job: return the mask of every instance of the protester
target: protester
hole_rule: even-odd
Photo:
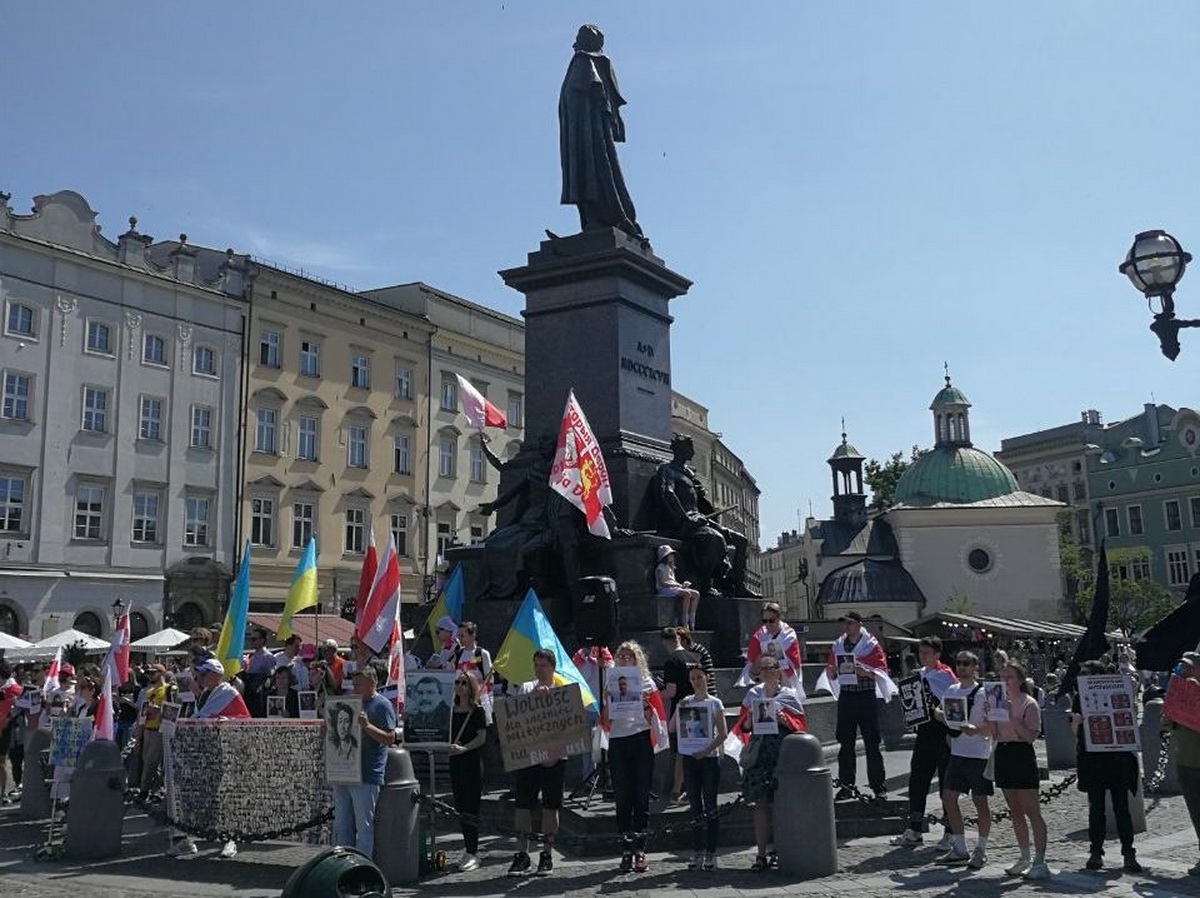
[[[1088,751],[1083,727],[1080,700],[1077,692],[1072,705],[1072,723],[1077,739],[1077,788],[1087,794],[1089,809],[1088,831],[1090,846],[1086,869],[1098,870],[1103,867],[1104,845],[1107,828],[1106,794],[1110,800],[1124,860],[1123,869],[1127,872],[1141,872],[1143,868],[1136,858],[1133,827],[1128,796],[1137,792],[1139,779],[1138,758],[1133,751]],[[1079,676],[1103,675],[1114,672],[1105,662],[1096,660],[1084,662],[1080,667]]]
[[[741,739],[747,742],[740,758],[743,769],[742,796],[754,805],[754,825],[757,855],[751,869],[759,873],[779,864],[773,847],[773,799],[776,786],[775,771],[781,743],[787,734],[806,731],[802,698],[796,690],[782,685],[779,661],[770,655],[761,658],[758,666],[761,683],[750,688],[744,698],[736,727]],[[769,699],[777,704],[778,734],[753,733],[755,704]]]
[[[904,833],[893,840],[892,844],[900,846],[915,846],[923,843],[922,833],[929,790],[935,773],[938,781],[938,795],[944,790],[946,771],[950,756],[949,734],[946,725],[931,714],[930,719],[916,727],[916,738],[910,762],[909,799],[909,824]],[[921,666],[920,673],[934,708],[938,707],[948,688],[958,682],[953,670],[941,661],[942,640],[935,636],[921,638],[918,648],[918,655]],[[952,847],[952,832],[947,826],[937,847],[944,852]]]
[[[369,858],[373,857],[375,805],[385,777],[386,765],[386,746],[394,743],[397,720],[393,706],[377,692],[379,675],[375,664],[367,664],[353,673],[353,690],[362,700],[362,710],[359,717],[363,738],[361,746],[361,785],[333,785],[335,843],[340,846],[353,846]]]
[[[487,722],[491,724],[492,710],[491,693],[494,673],[491,652],[477,644],[477,625],[470,621],[465,621],[458,627],[457,634],[458,646],[455,657],[454,665],[457,670],[465,671],[472,675],[480,684],[480,704],[484,711]]]
[[[160,731],[162,706],[173,692],[173,687],[167,682],[166,668],[158,663],[150,669],[150,684],[142,690],[137,702],[139,723],[136,732],[139,740],[137,745],[140,761],[140,774],[138,780],[140,798],[144,800],[161,784],[161,770],[163,758],[162,737]]]
[[[696,639],[691,629],[685,626],[676,628],[676,633],[681,647],[689,654],[694,657],[696,662],[705,674],[709,693],[716,690],[715,668],[712,656],[707,647]]]
[[[276,666],[273,678],[273,691],[267,695],[267,706],[269,710],[271,704],[270,700],[272,696],[284,699],[282,717],[290,719],[299,718],[299,703],[298,688],[294,679],[296,667],[292,665]]]
[[[13,675],[13,670],[0,661],[0,805],[8,805],[12,800],[9,796],[9,779],[6,765],[10,754],[13,736],[18,727],[17,721],[18,715],[16,704],[22,693],[22,687]],[[18,777],[14,770],[14,781]]]
[[[1018,861],[1006,869],[1007,874],[1034,880],[1048,879],[1051,874],[1045,860],[1047,841],[1047,827],[1041,812],[1039,795],[1040,775],[1034,744],[1041,732],[1041,714],[1036,700],[1030,693],[1024,668],[1011,660],[1000,672],[1005,687],[1004,709],[1009,720],[988,723],[995,743],[995,783],[1003,792],[1009,809],[1015,836],[1020,852]],[[1030,860],[1030,835],[1032,831],[1034,854]],[[993,708],[987,704],[988,717]]]
[[[985,703],[980,680],[978,656],[969,651],[960,651],[956,658],[958,683],[947,688],[942,700],[942,706],[935,710],[936,719],[944,723],[948,722],[944,710],[950,701],[965,700],[965,721],[949,727],[951,739],[951,754],[943,784],[942,799],[948,827],[953,834],[953,846],[936,861],[945,864],[966,864],[972,869],[981,869],[987,862],[987,847],[992,823],[988,797],[994,793],[993,783],[987,776],[988,761],[991,756],[991,736],[985,722]],[[977,812],[979,836],[971,854],[966,849],[964,820],[959,805],[959,796],[970,792]]]
[[[634,641],[626,641],[618,647],[615,657],[617,667],[636,667],[640,674],[640,686],[629,683],[630,692],[640,692],[642,699],[636,703],[636,717],[614,715],[610,689],[605,691],[602,720],[609,733],[608,759],[615,799],[617,828],[622,840],[621,872],[646,872],[649,867],[645,852],[645,833],[648,821],[650,790],[654,764],[655,745],[652,731],[656,723],[656,713],[648,697],[658,692],[641,645]]]
[[[661,545],[657,551],[658,563],[655,570],[655,578],[658,598],[680,599],[679,625],[695,627],[700,593],[692,587],[689,581],[679,582],[676,577],[676,552],[670,545]]]
[[[717,815],[717,800],[720,776],[720,761],[727,732],[723,702],[708,693],[708,681],[703,668],[693,668],[688,672],[693,694],[679,703],[671,722],[671,730],[679,737],[681,711],[700,710],[711,724],[710,729],[704,736],[712,740],[702,751],[683,756],[684,773],[692,816],[693,832],[693,855],[688,865],[690,869],[700,868],[706,871],[715,869],[719,822]]]
[[[698,657],[682,648],[677,627],[666,627],[661,632],[661,638],[666,657],[663,667],[663,697],[669,702],[667,710],[668,717],[672,717],[679,702],[693,693],[690,681],[690,669],[699,666]],[[681,801],[684,786],[682,761],[678,753],[676,736],[672,733],[669,738],[673,761],[673,778],[672,801]]]
[[[454,702],[452,714],[449,771],[455,808],[459,815],[464,842],[464,852],[458,863],[459,870],[465,872],[478,868],[480,863],[478,855],[479,816],[483,787],[482,750],[487,738],[487,724],[480,700],[481,684],[467,671],[460,671],[455,678]]]
[[[607,647],[593,644],[589,646],[581,646],[574,654],[572,660],[584,679],[593,695],[599,697],[602,693],[602,670],[611,669],[614,665],[612,653]],[[597,731],[595,727],[596,720],[595,711],[588,709],[588,725],[593,737],[589,744],[593,747],[582,755],[582,774],[585,780],[596,770],[594,757],[596,742],[594,735]]]
[[[1180,789],[1185,799],[1194,831],[1200,840],[1200,732],[1186,726],[1168,721],[1168,725],[1173,731],[1171,738],[1171,747],[1174,753]],[[1186,652],[1177,664],[1177,676],[1200,684],[1200,653]],[[1193,876],[1200,876],[1200,860],[1187,871]]]
[[[750,686],[758,676],[758,666],[762,658],[774,657],[781,670],[782,684],[797,691],[803,701],[805,696],[802,679],[803,646],[800,637],[792,627],[782,620],[781,606],[773,601],[762,605],[761,625],[750,638],[746,652],[747,662],[736,685],[746,687]]]
[[[426,669],[435,669],[454,668],[459,648],[456,638],[459,626],[448,616],[441,616],[435,625],[434,652],[425,663]]]
[[[338,653],[338,642],[334,639],[328,638],[321,644],[320,657],[324,674],[326,691],[336,694],[340,693],[344,677],[344,662]]]
[[[538,873],[550,873],[553,869],[552,851],[559,824],[559,811],[562,805],[565,759],[547,761],[515,772],[516,807],[514,821],[518,836],[518,848],[508,872],[508,876],[518,876],[530,871],[531,862],[528,852],[532,822],[532,811],[541,796],[543,845],[539,858]],[[553,688],[556,659],[554,652],[546,649],[538,649],[533,654],[535,680],[522,684],[516,694],[529,694],[535,691],[547,691]]]
[[[300,636],[294,633],[286,639],[282,650],[274,655],[276,669],[285,666],[291,669],[296,689],[306,691],[309,687],[308,671],[301,656],[302,648],[302,640]]]

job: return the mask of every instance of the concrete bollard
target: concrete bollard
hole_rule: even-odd
[[[414,771],[411,755],[403,748],[393,747],[388,749],[385,779],[376,803],[374,822],[374,861],[392,887],[414,884],[419,880],[421,847],[420,828],[420,807],[415,799],[420,795],[420,787]]]
[[[890,751],[899,749],[904,743],[907,730],[904,724],[902,703],[897,700],[886,702],[877,700],[881,734],[884,749]]]
[[[1161,730],[1163,722],[1162,711],[1163,699],[1154,699],[1144,704],[1142,721],[1140,725],[1142,745],[1142,753],[1143,781],[1150,781],[1154,778],[1163,754],[1163,742]],[[1160,795],[1177,795],[1181,793],[1175,761],[1176,745],[1172,739],[1169,746],[1165,778],[1155,792]]]
[[[1134,834],[1146,833],[1147,828],[1144,799],[1144,783],[1140,783],[1138,793],[1129,795],[1129,807]],[[1117,835],[1116,822],[1112,807],[1111,793],[1105,792],[1106,816],[1106,835],[1111,837]]]
[[[71,800],[68,806],[66,842],[67,854],[74,859],[101,859],[120,855],[124,813],[124,768],[117,743],[109,740],[96,740],[84,746],[78,758],[71,784]]]
[[[1047,765],[1050,770],[1075,769],[1077,760],[1076,756],[1077,748],[1076,735],[1072,730],[1069,704],[1064,698],[1047,707],[1042,714],[1047,756]]]
[[[778,784],[774,800],[774,834],[781,872],[802,879],[833,875],[838,869],[836,830],[831,771],[824,765],[822,744],[808,733],[787,735],[781,744],[775,772]]]
[[[43,754],[49,750],[51,741],[50,731],[38,729],[27,732],[22,773],[22,792],[20,806],[20,816],[24,819],[39,820],[49,818],[52,807],[48,777],[48,771],[44,770],[42,762]]]

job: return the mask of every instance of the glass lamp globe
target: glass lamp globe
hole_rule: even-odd
[[[1124,262],[1119,266],[1119,270],[1128,277],[1133,286],[1147,297],[1169,295],[1173,291],[1185,272],[1187,263],[1191,261],[1191,255],[1185,252],[1177,240],[1169,234],[1159,229],[1137,234]]]

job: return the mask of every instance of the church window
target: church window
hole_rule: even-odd
[[[981,574],[987,572],[992,566],[992,560],[990,555],[985,549],[979,548],[974,548],[968,554],[967,558],[968,564],[973,571]]]

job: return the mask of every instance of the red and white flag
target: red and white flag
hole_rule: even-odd
[[[127,682],[129,677],[131,632],[130,627],[130,611],[126,611],[119,619],[112,635],[109,651],[105,666],[115,669],[116,680],[119,685]]]
[[[58,679],[62,664],[63,647],[59,646],[54,657],[47,670],[42,687],[43,706],[48,707],[52,699],[54,690],[58,688]]]
[[[93,727],[92,738],[96,740],[105,740],[114,741],[114,717],[113,698],[114,686],[113,677],[115,664],[111,663],[106,665],[106,669],[103,687],[98,700]]]
[[[747,687],[753,684],[758,661],[765,656],[775,657],[779,664],[783,685],[796,689],[802,701],[806,698],[803,687],[801,672],[802,664],[800,640],[795,630],[785,622],[781,622],[779,634],[772,634],[764,624],[752,635],[747,648],[747,662],[739,679],[734,685]]]
[[[369,596],[371,588],[375,578],[378,565],[378,561],[374,531],[372,526],[369,540],[369,544],[363,564],[355,600],[355,621],[356,629],[361,621],[363,611]]]
[[[889,676],[886,654],[875,636],[862,627],[861,636],[853,647],[847,645],[844,634],[833,641],[826,665],[818,680],[815,688],[828,690],[836,698],[840,693],[838,656],[852,656],[856,672],[874,678],[876,696],[888,702],[898,694],[898,688]]]
[[[503,429],[507,427],[507,420],[504,414],[493,404],[468,380],[460,375],[455,374],[462,398],[462,405],[464,414],[472,427],[481,430],[486,426],[494,427]]]
[[[373,583],[355,631],[357,638],[376,653],[383,652],[397,631],[401,586],[398,559],[394,536],[389,536],[388,546],[377,567]]]
[[[386,686],[396,688],[395,706],[398,712],[402,713],[406,691],[405,658],[403,635],[400,623],[400,603],[397,602],[388,667],[388,678]]]
[[[601,449],[572,390],[568,397],[561,426],[549,481],[551,488],[562,495],[586,515],[589,532],[610,540],[611,536],[602,508],[612,504],[611,484]]]

